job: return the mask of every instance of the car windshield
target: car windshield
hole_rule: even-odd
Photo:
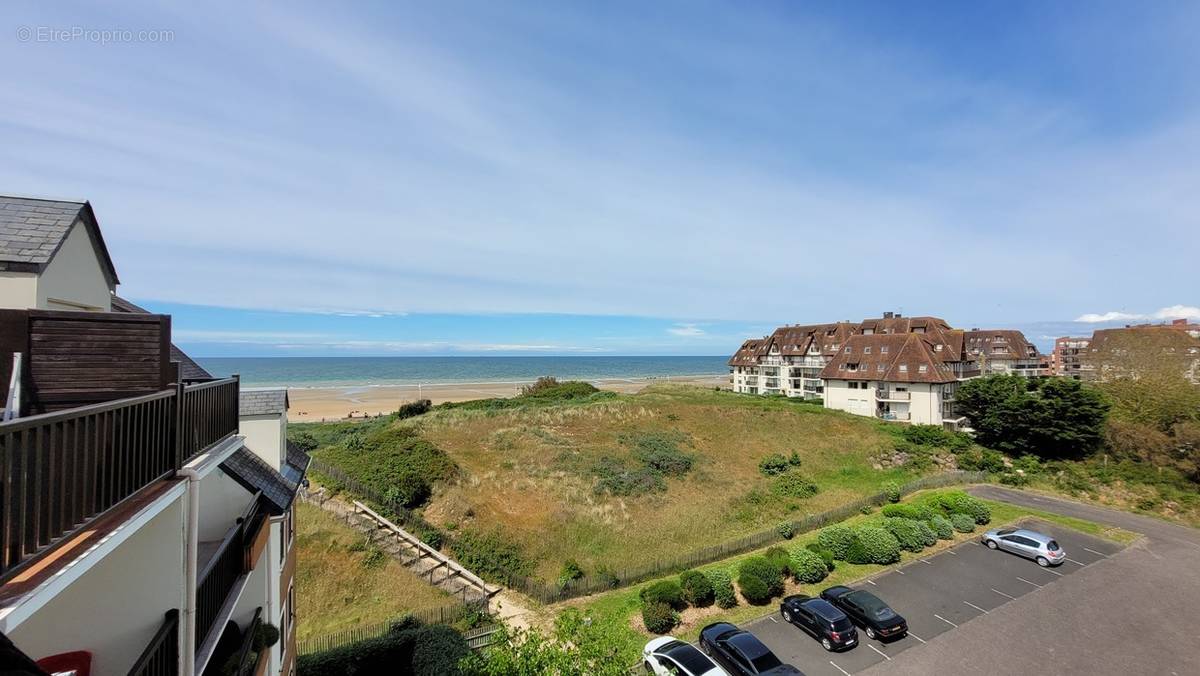
[[[896,613],[879,598],[868,592],[857,592],[852,595],[852,600],[861,608],[867,616],[880,621],[891,619],[896,617]]]
[[[767,652],[752,660],[752,663],[756,670],[756,671],[760,672],[780,666],[782,663],[774,654]]]
[[[1047,544],[1047,549],[1050,551],[1058,551],[1060,548],[1058,544],[1055,540],[1050,540]]]

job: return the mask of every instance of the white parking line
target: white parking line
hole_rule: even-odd
[[[769,619],[774,623],[778,623],[774,616],[768,616],[768,620]]]
[[[1015,600],[1016,597],[1010,595],[1004,592],[998,590],[994,588],[991,588],[992,591],[1011,600]]]
[[[922,558],[921,558],[917,560],[928,565],[932,565],[932,563],[926,559]]]
[[[955,551],[951,550],[946,550],[946,553],[956,556],[958,555]]]
[[[1100,556],[1105,558],[1108,556],[1103,553],[1086,547],[1082,547],[1084,550]]]
[[[870,648],[878,654],[882,656],[886,661],[891,661],[890,657],[870,644],[867,644],[869,648]]]
[[[1030,581],[1018,576],[1016,579],[1036,587],[1041,588],[1043,585],[1038,584]]]
[[[987,610],[969,602],[964,600],[963,603],[975,609],[980,611],[985,614],[988,614],[990,611]]]
[[[877,585],[873,580],[867,579],[866,582],[873,585],[873,586],[877,586]]]
[[[934,614],[935,617],[952,626],[953,627],[957,628],[959,626],[958,625],[944,618],[937,614]]]
[[[1083,567],[1089,564],[1087,564],[1077,561],[1073,559],[1067,558],[1066,561],[1073,563],[1082,567]]]
[[[905,574],[902,570],[898,569],[897,569],[894,571],[898,573],[901,575],[905,575]]]
[[[839,666],[834,662],[831,660],[828,662],[833,666],[840,672],[846,676],[850,676],[849,672],[846,671]]]
[[[922,643],[926,643],[926,641],[925,640],[909,631],[908,635],[916,639]]]
[[[1047,568],[1043,569],[1047,572],[1054,574],[1062,578],[1063,574],[1051,569]]]

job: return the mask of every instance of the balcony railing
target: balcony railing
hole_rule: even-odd
[[[881,389],[876,391],[876,398],[879,400],[890,401],[888,400],[906,401],[911,399],[911,392],[906,391],[885,390]]]
[[[236,654],[236,666],[231,676],[251,676],[255,673],[257,664],[265,655],[254,652],[255,637],[262,623],[262,608],[258,607],[255,611],[252,621],[243,634],[241,646]]]
[[[166,619],[147,647],[135,663],[127,676],[176,676],[179,670],[178,639],[178,610],[172,609],[166,613]]]
[[[909,421],[911,416],[909,412],[892,412],[880,412],[879,417],[884,420],[901,421]]]
[[[237,377],[196,386],[161,391],[151,394],[0,422],[0,580],[6,580],[55,543],[83,528],[87,523],[159,479],[167,477],[194,456],[238,431],[238,382]]]
[[[266,514],[260,507],[259,493],[254,499],[243,515],[226,534],[216,551],[206,564],[197,579],[197,614],[196,627],[197,645],[203,644],[220,613],[221,609],[241,576],[253,568],[254,562],[250,557],[256,536],[266,520]]]

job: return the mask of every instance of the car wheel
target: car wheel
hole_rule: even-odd
[[[871,627],[866,627],[866,633],[869,638],[875,640],[877,637],[875,630]]]
[[[713,655],[710,646],[704,641],[699,641],[699,645],[703,653],[710,656]]]
[[[1040,556],[1036,560],[1039,566],[1044,567],[1049,567],[1049,561],[1044,557]]]
[[[993,550],[995,550],[998,548],[998,544],[993,540],[988,539],[986,542],[987,547]]]
[[[785,609],[782,612],[782,616],[785,621],[789,623],[791,623],[792,619],[789,611]]]
[[[644,669],[647,674],[655,674],[654,669],[649,661],[644,661]]]
[[[831,642],[828,638],[823,638],[821,642],[824,649],[828,651],[833,651],[833,646]]]

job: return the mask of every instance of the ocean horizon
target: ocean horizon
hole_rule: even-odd
[[[475,383],[518,383],[532,381],[542,376],[581,380],[657,378],[727,374],[727,356],[499,356],[491,357],[464,356],[460,357],[220,357],[196,358],[197,362],[216,377],[238,374],[246,387],[330,388]]]

